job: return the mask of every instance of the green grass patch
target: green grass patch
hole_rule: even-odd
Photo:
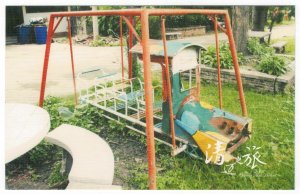
[[[259,166],[253,169],[245,164],[235,164],[230,174],[225,174],[223,170],[228,170],[228,164],[220,166],[210,164],[206,164],[204,160],[192,158],[183,152],[175,157],[170,156],[170,149],[164,145],[156,143],[157,188],[160,189],[222,189],[226,190],[247,189],[272,189],[276,190],[281,189],[294,189],[294,136],[295,132],[294,119],[295,110],[294,103],[294,92],[290,91],[286,94],[280,94],[274,95],[267,93],[258,93],[252,90],[245,90],[245,95],[248,111],[249,118],[253,119],[253,131],[252,138],[233,153],[234,156],[243,156],[251,152],[247,149],[253,146],[259,147],[260,160],[266,164],[255,163]],[[66,122],[89,129],[96,132],[103,125],[110,135],[117,136],[124,139],[129,138],[130,133],[119,133],[124,127],[105,121],[101,115],[103,111],[98,111],[95,107],[89,106],[78,110],[72,118],[66,121],[59,117],[57,110],[59,106],[71,106],[73,99],[69,96],[64,103],[55,98],[48,98],[45,104],[45,108],[50,112],[52,128],[56,127],[62,122]],[[147,163],[134,163],[128,170],[128,175],[124,175],[124,181],[129,189],[148,189],[148,172]],[[241,111],[238,94],[236,86],[223,84],[223,108],[228,111],[236,114],[241,115]],[[215,106],[218,106],[218,89],[216,85],[202,83],[200,92],[201,96],[201,100],[205,101]],[[56,170],[53,170],[51,184],[60,182],[65,178],[57,175]],[[153,78],[159,78],[160,74],[153,73]],[[160,79],[153,85],[160,85]],[[145,138],[139,142],[145,144]]]
[[[232,171],[235,175],[223,174],[225,166],[207,165],[204,161],[191,158],[184,153],[172,158],[168,152],[161,150],[157,150],[157,165],[160,169],[157,175],[157,185],[158,189],[253,189],[294,189],[294,97],[293,93],[281,95],[264,94],[247,90],[245,93],[249,117],[253,119],[253,133],[252,138],[232,154],[235,156],[242,156],[249,153],[248,147],[255,146],[260,147],[259,153],[261,154],[260,160],[266,163],[265,165],[258,165],[256,168],[252,169],[245,164],[241,165],[236,165]],[[238,98],[238,92],[234,86],[226,85],[223,88],[223,105],[224,109],[236,114],[241,114],[241,110]],[[141,189],[147,189],[147,184],[148,178],[146,165],[141,164],[131,171],[132,176],[129,180],[129,184],[134,188]],[[216,85],[202,84],[201,91],[201,99],[218,107],[218,93]]]
[[[274,21],[273,27],[276,26],[286,25],[290,25],[295,24],[295,20],[283,20],[283,21],[279,23],[275,22]],[[267,23],[270,24],[271,22],[271,20],[268,20]],[[266,26],[267,30],[269,26]]]

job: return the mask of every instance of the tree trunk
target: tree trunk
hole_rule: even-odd
[[[77,35],[82,36],[83,36],[87,35],[86,24],[86,17],[84,16],[80,17],[76,17],[77,29]]]
[[[249,6],[234,6],[232,10],[232,24],[233,34],[235,41],[236,48],[238,52],[243,52],[241,53],[247,54],[247,42],[248,38],[249,18],[249,14],[250,10]]]
[[[81,16],[83,17],[71,17],[72,34],[79,36],[85,36],[87,35],[86,20],[87,17],[85,16]],[[71,11],[83,11],[90,10],[90,7],[88,6],[71,6]]]
[[[267,19],[267,15],[268,7],[266,6],[254,6],[253,9],[252,21],[253,25],[252,30],[255,31],[264,31],[264,29]]]

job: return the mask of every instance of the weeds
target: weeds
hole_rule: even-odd
[[[283,74],[287,71],[287,65],[285,60],[281,57],[275,55],[274,49],[264,44],[260,44],[258,40],[253,38],[249,39],[247,48],[250,53],[256,56],[256,64],[257,62],[256,69],[259,71],[272,75],[279,76]]]
[[[220,53],[219,51],[220,57],[220,64],[221,68],[226,69],[231,69],[233,68],[233,64],[230,50],[228,44],[222,43],[220,47]],[[208,47],[207,51],[203,51],[201,61],[201,63],[206,65],[212,67],[216,68],[217,66],[216,48],[212,46]],[[240,64],[243,64],[244,60],[244,57],[242,53],[238,53],[238,62],[239,60]]]
[[[54,186],[64,182],[67,180],[67,175],[60,172],[62,164],[61,161],[57,161],[56,163],[55,161],[53,168],[52,166],[52,171],[48,179],[47,180],[49,187],[53,187]]]

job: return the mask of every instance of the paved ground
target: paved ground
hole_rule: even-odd
[[[38,102],[44,55],[45,49],[45,45],[28,44],[24,45],[13,45],[6,45],[5,70],[5,88],[5,94],[6,102],[13,102],[34,103]],[[69,50],[68,44],[52,43],[51,55],[49,65],[47,86],[46,89],[46,95],[66,96],[72,94],[73,90],[71,72],[71,68]],[[76,68],[76,73],[92,66],[98,66],[109,72],[116,72],[120,71],[120,47],[91,47],[76,45],[74,48],[74,56]],[[290,25],[288,26],[277,26],[273,29],[272,38],[275,39],[285,36],[295,36],[295,25]],[[190,37],[181,40],[184,41],[190,41],[199,43],[205,45],[214,44],[214,33],[199,37]],[[220,33],[220,40],[225,40],[226,36],[222,33]]]
[[[10,45],[6,46],[6,59],[5,69],[6,81],[5,85],[6,89],[5,92],[6,102],[13,102],[36,103],[38,102],[44,55],[45,49],[45,45],[28,44],[26,45]],[[46,95],[66,96],[67,95],[72,94],[73,90],[71,68],[69,49],[69,44],[52,43],[51,54],[49,63],[48,76],[46,90]],[[92,66],[101,66],[106,72],[114,72],[119,71],[120,67],[119,47],[91,47],[76,45],[74,48],[74,57],[76,69],[76,74],[81,71]]]
[[[273,27],[272,33],[271,35],[271,39],[277,39],[288,36],[295,36],[296,29],[294,24],[290,25],[282,25]],[[188,37],[181,40],[183,41],[187,41],[197,43],[199,43],[205,46],[212,45],[210,44],[215,44],[215,36],[213,32],[212,34],[210,34],[202,36]],[[227,36],[223,33],[219,33],[219,40],[221,41],[225,41],[227,40]]]

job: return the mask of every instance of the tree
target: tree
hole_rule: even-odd
[[[71,28],[72,34],[81,35],[87,35],[87,29],[86,27],[87,17],[83,16],[81,17],[71,17],[71,22],[72,30]],[[91,7],[89,6],[71,6],[71,11],[82,11],[91,10]]]
[[[232,26],[233,34],[235,41],[236,48],[238,52],[241,52],[245,54],[247,53],[247,42],[248,38],[249,18],[249,13],[250,11],[249,6],[233,6],[232,13]]]
[[[267,23],[267,18],[268,8],[270,7],[266,6],[255,6],[253,7],[252,18],[252,25],[253,23],[252,30],[255,31],[264,31],[265,24]]]

